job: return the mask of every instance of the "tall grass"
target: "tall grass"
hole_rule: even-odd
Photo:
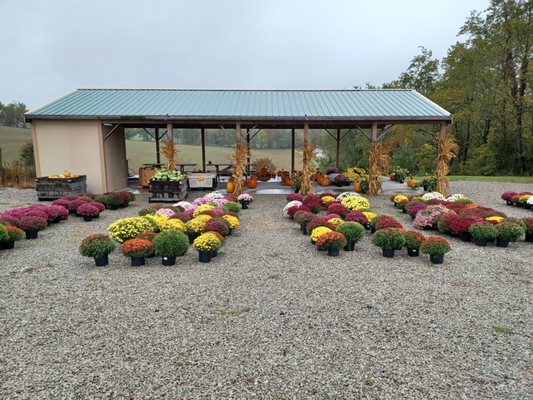
[[[0,186],[5,187],[30,188],[35,188],[35,181],[36,175],[34,166],[26,166],[20,161],[7,161],[3,163],[2,168],[0,168]]]

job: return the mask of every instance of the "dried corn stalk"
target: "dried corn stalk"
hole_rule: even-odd
[[[387,171],[389,167],[390,157],[388,148],[381,143],[378,143],[371,146],[369,150],[369,185],[368,194],[373,196],[378,194],[378,192],[381,188],[379,181],[379,177]]]
[[[247,146],[245,144],[237,143],[236,144],[234,152],[231,156],[234,171],[235,181],[235,188],[233,194],[235,197],[241,194],[243,190],[243,178],[246,166],[246,162],[248,154]]]
[[[177,161],[176,158],[176,151],[175,146],[173,140],[167,139],[160,153],[167,159],[166,168],[170,170],[175,170]]]
[[[305,196],[314,194],[314,188],[312,182],[312,177],[315,172],[315,170],[312,164],[313,160],[314,160],[316,147],[309,139],[308,135],[304,131],[303,165],[303,170],[300,185],[300,193]]]
[[[447,177],[451,160],[457,156],[459,152],[459,146],[454,136],[447,130],[443,138],[439,144],[436,174],[435,174],[437,181],[436,190],[446,196],[449,188],[449,181]]]

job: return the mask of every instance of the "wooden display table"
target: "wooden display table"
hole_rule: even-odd
[[[187,196],[187,182],[169,181],[150,181],[149,186],[149,194],[150,192],[149,202],[178,202],[185,199]]]

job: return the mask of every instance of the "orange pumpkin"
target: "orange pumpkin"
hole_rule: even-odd
[[[328,178],[324,176],[320,176],[317,180],[318,184],[322,186],[329,186],[330,184],[330,182]]]
[[[396,179],[396,175],[395,173],[391,173],[389,177],[391,181],[395,181]]]
[[[417,182],[415,179],[411,178],[412,179],[407,180],[407,182],[406,182],[408,187],[413,188],[416,186]]]
[[[358,193],[362,193],[363,192],[362,189],[361,182],[357,181],[354,184],[354,191]]]
[[[257,177],[254,175],[247,180],[247,187],[251,189],[255,189],[257,186]]]
[[[228,193],[233,193],[235,189],[235,184],[233,180],[228,180],[226,187],[227,194]]]

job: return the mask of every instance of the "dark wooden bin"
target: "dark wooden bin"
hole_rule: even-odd
[[[36,183],[36,188],[38,200],[54,200],[65,196],[74,195],[81,195],[87,192],[86,175],[81,175],[75,178],[60,178],[38,177],[35,179]]]
[[[149,188],[150,197],[149,198],[149,202],[177,202],[185,199],[187,195],[187,182],[167,181],[150,181]]]

